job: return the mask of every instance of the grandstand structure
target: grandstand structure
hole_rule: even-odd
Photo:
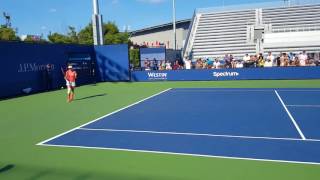
[[[297,53],[304,49],[308,52],[320,52],[320,17],[318,12],[320,12],[320,4],[289,5],[285,4],[277,5],[272,4],[261,6],[257,5],[254,7],[234,7],[218,9],[213,9],[209,8],[196,10],[190,24],[189,31],[184,45],[183,54],[184,58],[198,59],[196,58],[222,57],[226,54],[231,54],[235,57],[241,58],[246,54],[254,55],[260,53],[265,53],[270,51],[274,53],[287,52]]]

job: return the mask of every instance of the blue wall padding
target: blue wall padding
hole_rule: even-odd
[[[45,68],[46,64],[53,64],[52,83],[53,88],[61,87],[65,82],[61,71],[61,67],[65,68],[69,53],[77,52],[78,53],[84,52],[89,53],[94,53],[94,50],[92,46],[49,44],[36,44],[32,43],[10,42],[0,42],[0,60],[2,67],[0,73],[0,82],[1,86],[0,91],[0,98],[21,94],[23,89],[31,88],[33,93],[34,92],[42,91],[46,89]]]
[[[90,54],[94,63],[97,59],[96,66],[97,81],[129,81],[129,60],[128,45],[114,45],[100,46],[78,45],[48,44],[23,43],[21,42],[0,42],[0,61],[2,66],[0,73],[0,82],[1,86],[0,91],[0,98],[9,97],[23,94],[25,89],[31,89],[31,93],[38,92],[46,90],[45,66],[48,64],[53,64],[52,79],[52,88],[58,88],[65,85],[65,82],[61,68],[65,68],[70,54]],[[86,84],[92,82],[92,76],[82,76],[80,75],[77,80],[77,85]]]
[[[119,45],[97,46],[94,47],[96,55],[96,58],[98,70],[98,78],[102,81],[128,81],[130,80],[129,65],[129,60],[128,45],[126,44],[123,44]]]
[[[284,67],[262,68],[252,68],[230,69],[223,69],[201,70],[181,70],[173,71],[175,70],[165,71],[138,71],[132,72],[132,80],[135,81],[190,81],[200,81],[223,80],[242,80],[279,79],[320,79],[320,66],[315,66],[313,67]]]

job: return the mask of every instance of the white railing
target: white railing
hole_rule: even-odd
[[[189,57],[193,46],[194,38],[195,40],[196,31],[201,15],[202,14],[197,14],[195,11],[192,19],[191,22],[189,29],[188,36],[187,34],[183,50],[183,58],[185,57]]]
[[[320,31],[320,25],[310,26],[300,25],[302,26],[290,27],[284,26],[282,27],[272,28],[272,33],[290,32],[297,32],[314,31]]]

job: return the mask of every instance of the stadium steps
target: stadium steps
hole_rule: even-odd
[[[194,59],[199,58],[218,57],[222,57],[226,54],[231,54],[238,58],[242,58],[244,54],[255,54],[259,51],[256,48],[256,43],[252,41],[252,31],[250,31],[250,26],[254,26],[258,20],[257,13],[259,9],[252,9],[250,10],[239,10],[219,12],[210,12],[194,14],[198,17],[196,27],[193,27],[193,37],[189,52],[184,56],[190,56]],[[320,31],[320,18],[319,14],[320,10],[320,4],[315,4],[311,5],[302,5],[289,7],[261,8],[262,24],[266,25],[270,24],[271,30],[264,33],[294,32],[305,31]],[[278,47],[268,44],[265,48],[263,43],[261,49],[265,52],[269,51],[276,52],[300,52],[302,49],[310,52],[319,51],[320,43],[318,44],[311,43],[309,44],[305,44],[300,47],[294,47],[289,44],[285,47]]]

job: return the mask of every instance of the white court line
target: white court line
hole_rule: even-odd
[[[274,137],[254,136],[244,136],[228,135],[210,134],[194,133],[174,132],[153,131],[147,131],[135,130],[131,130],[111,129],[102,129],[84,128],[79,128],[79,130],[92,131],[97,131],[116,132],[120,132],[139,133],[156,134],[175,135],[195,136],[220,137],[227,138],[253,139],[257,139],[272,140],[276,140],[295,141],[305,141],[316,142],[320,142],[320,139],[309,139],[305,140],[298,138],[286,138]]]
[[[316,108],[320,108],[320,105],[285,105],[288,107],[305,107]]]
[[[130,152],[149,153],[157,154],[176,155],[188,156],[197,157],[217,158],[225,159],[238,160],[247,160],[254,161],[271,162],[284,163],[301,164],[316,165],[320,165],[320,163],[318,162],[310,162],[296,161],[276,160],[268,159],[248,158],[239,157],[227,156],[204,155],[199,154],[183,153],[178,153],[162,151],[141,150],[135,149],[114,148],[94,147],[80,146],[62,145],[42,144],[42,146],[56,147],[71,148],[93,149],[102,150],[108,150],[119,151]]]
[[[79,126],[67,131],[53,137],[38,143],[35,145],[42,145],[47,142],[64,135],[75,130],[92,123],[102,119],[118,112],[128,108],[132,106],[136,105],[142,102],[154,97],[166,92],[172,89],[173,88],[169,88],[167,89],[162,91],[158,93],[143,99],[127,106],[119,109],[103,116],[89,122]]]
[[[276,89],[281,92],[281,91],[288,92],[320,92],[320,89]]]
[[[231,88],[227,89],[211,88],[205,89],[199,88],[186,89],[180,88],[176,88],[172,90],[176,92],[268,92],[276,90],[279,92],[285,91],[283,92],[320,92],[320,89],[276,89],[272,88],[258,89],[253,88],[249,89],[244,88],[242,89],[235,89]]]
[[[244,90],[238,89],[226,89],[228,90],[220,89],[193,89],[189,90],[179,89],[174,88],[176,89],[172,90],[174,92],[270,92],[274,90],[275,89],[266,90],[268,89],[264,90],[262,90],[256,89],[258,90],[251,89],[253,90],[242,89]]]
[[[307,140],[306,139],[300,128],[295,120],[287,108],[285,104],[280,96],[277,91],[276,89],[275,92],[282,105],[286,111],[288,115],[293,123],[298,132],[303,140]]]

